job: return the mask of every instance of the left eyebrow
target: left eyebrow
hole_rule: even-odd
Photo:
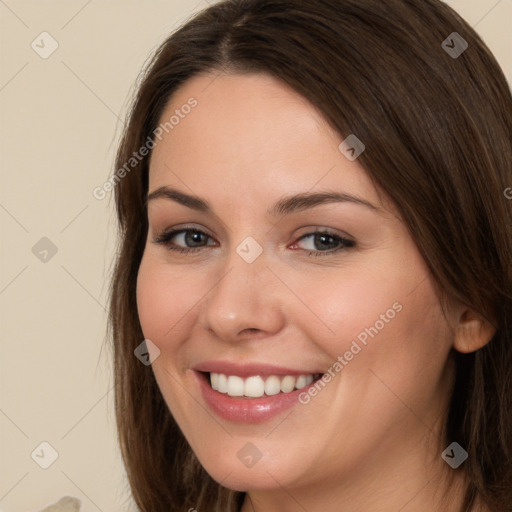
[[[381,210],[371,203],[359,197],[348,194],[331,191],[317,193],[305,193],[286,197],[278,201],[271,209],[267,210],[267,213],[272,216],[279,216],[288,214],[293,212],[300,211],[319,205],[323,204],[341,202],[347,202],[363,206],[377,212]]]

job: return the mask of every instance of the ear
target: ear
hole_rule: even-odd
[[[478,313],[471,309],[464,309],[461,313],[455,330],[454,349],[463,353],[468,353],[476,351],[486,345],[496,333],[496,329],[490,321],[486,319]]]

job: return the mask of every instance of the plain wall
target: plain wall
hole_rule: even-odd
[[[113,205],[108,197],[98,201],[91,192],[103,184],[112,171],[114,154],[131,87],[148,56],[172,30],[195,12],[207,6],[206,0],[126,1],[8,1],[0,3],[0,136],[1,152],[0,227],[2,235],[0,289],[1,324],[0,375],[0,510],[9,512],[36,511],[67,493],[82,499],[82,512],[129,511],[129,495],[116,439],[109,351],[104,348],[108,286],[115,240]],[[512,0],[453,0],[449,2],[479,33],[497,57],[512,84],[512,43],[510,27]],[[58,453],[58,459],[47,469],[42,469],[30,456],[37,447],[35,460],[49,460],[51,453],[46,447],[38,448],[41,442],[48,442]],[[31,46],[33,40],[38,52],[50,51],[52,42],[47,36],[37,37],[45,30],[59,43],[56,51],[44,60]]]

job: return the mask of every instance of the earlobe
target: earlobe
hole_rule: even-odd
[[[465,309],[462,313],[456,327],[454,343],[454,349],[462,353],[471,353],[483,347],[492,339],[497,330],[491,322],[478,313],[471,309]]]

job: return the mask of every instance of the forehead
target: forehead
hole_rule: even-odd
[[[319,111],[302,96],[281,81],[263,73],[223,75],[210,73],[196,76],[186,82],[172,97],[160,119],[160,126],[169,123],[153,151],[150,169],[150,190],[170,184],[181,184],[204,196],[212,195],[219,199],[233,194],[261,192],[260,199],[271,191],[275,194],[301,192],[315,188],[328,188],[361,195],[378,202],[377,193],[367,173],[358,162],[346,159],[338,148],[342,138],[325,120]]]

